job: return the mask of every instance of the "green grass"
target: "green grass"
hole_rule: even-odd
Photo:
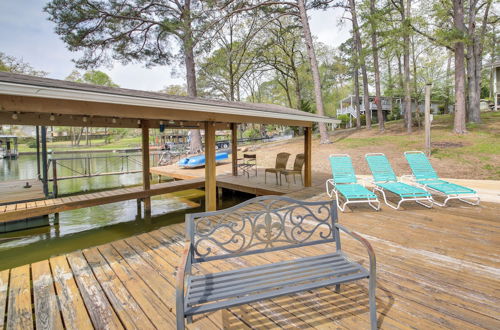
[[[469,169],[471,176],[492,179],[500,179],[500,164],[499,160],[500,150],[500,112],[490,112],[481,114],[482,123],[478,124],[467,124],[468,133],[463,135],[453,134],[453,115],[435,115],[431,129],[432,157],[448,161],[446,166],[456,166],[460,168],[461,164]],[[413,134],[407,135],[402,120],[386,122],[386,130],[381,134],[376,126],[370,131],[363,130],[354,132],[346,137],[341,137],[335,142],[340,148],[354,152],[359,148],[365,148],[372,145],[377,149],[401,152],[409,150],[422,150],[424,146],[424,128],[414,128]]]
[[[141,137],[137,137],[123,138],[112,142],[106,145],[104,139],[92,140],[92,145],[85,145],[85,140],[80,141],[80,146],[71,146],[71,143],[68,141],[61,141],[57,142],[47,143],[47,148],[58,151],[70,151],[103,150],[110,150],[132,148],[136,148],[141,147]],[[19,144],[19,152],[35,152],[37,148],[29,148],[27,144]]]

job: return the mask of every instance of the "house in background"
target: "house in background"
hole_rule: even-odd
[[[387,120],[387,116],[391,111],[393,109],[399,108],[401,115],[404,108],[404,102],[402,97],[387,97],[381,96],[381,102],[384,120]],[[336,110],[337,116],[342,115],[349,115],[351,119],[357,119],[356,112],[354,105],[355,103],[355,95],[351,95],[340,101],[340,108]],[[377,107],[375,101],[375,96],[369,96],[369,108],[372,113],[372,118],[374,121],[377,117]],[[411,106],[412,112],[416,112],[418,110],[423,113],[424,109],[424,102],[416,102],[414,98],[411,101]],[[441,103],[431,102],[431,113],[435,114],[439,114]],[[360,109],[361,115],[364,115],[364,102],[362,94],[360,97]],[[448,112],[453,112],[453,105],[449,105]]]
[[[499,111],[500,109],[500,61],[495,61],[492,66],[493,84],[493,90],[491,94],[493,98],[494,104],[494,111]]]

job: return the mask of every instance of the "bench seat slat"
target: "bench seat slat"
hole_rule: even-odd
[[[320,261],[324,262],[329,261],[343,260],[344,256],[339,252],[335,252],[337,253],[333,253],[311,257],[306,260],[301,260],[304,258],[298,258],[296,259],[256,266],[240,269],[228,271],[221,272],[212,274],[192,276],[191,281],[195,287],[198,282],[205,283],[209,279],[215,283],[218,279],[225,280],[232,277],[236,277],[241,278],[241,276],[248,276],[254,273],[259,273],[270,269],[278,271],[279,270],[287,267],[305,263],[305,264]]]
[[[278,277],[282,276],[295,275],[303,273],[307,274],[308,272],[317,271],[324,268],[329,269],[335,269],[352,264],[344,259],[334,260],[327,260],[325,261],[320,260],[313,263],[306,263],[302,264],[298,263],[292,265],[286,268],[279,269],[277,270],[272,268],[264,270],[261,272],[253,272],[250,274],[241,274],[241,277],[233,276],[230,278],[225,278],[214,281],[208,279],[204,282],[190,283],[191,294],[202,291],[219,289],[220,288],[229,286],[234,287],[242,285],[250,284],[250,285],[262,280],[268,280],[278,276]]]
[[[205,297],[216,299],[220,296],[232,296],[247,292],[256,292],[282,286],[283,283],[298,283],[313,280],[317,277],[323,278],[325,277],[338,276],[363,271],[355,265],[346,262],[338,266],[324,265],[319,267],[309,268],[282,273],[270,274],[266,276],[262,276],[258,279],[250,280],[244,283],[235,284],[229,283],[225,286],[221,286],[214,288],[209,285],[196,292],[189,291],[188,299],[188,303],[193,302],[198,303]]]
[[[249,303],[265,299],[277,297],[303,291],[344,283],[368,277],[368,273],[358,273],[338,278],[332,278],[305,284],[293,286],[288,286],[262,293],[246,296],[224,301],[190,307],[188,306],[185,310],[185,315],[191,315],[209,312]]]
[[[281,288],[288,285],[296,285],[305,282],[317,281],[328,278],[335,277],[339,280],[342,276],[351,275],[355,273],[361,274],[361,277],[366,277],[369,273],[358,264],[343,258],[337,264],[327,263],[321,263],[300,267],[300,264],[308,262],[311,257],[299,258],[298,267],[260,274],[253,277],[251,282],[239,280],[235,278],[220,285],[213,286],[209,277],[203,285],[192,289],[192,283],[188,277],[187,304],[197,304],[202,303],[246,295],[254,295],[260,293],[264,290],[273,290]]]

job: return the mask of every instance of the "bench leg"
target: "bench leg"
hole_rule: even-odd
[[[335,287],[335,291],[336,293],[340,293],[341,289],[341,285],[339,284],[338,283]]]
[[[376,301],[376,277],[372,274],[369,279],[369,299],[370,319],[371,329],[373,330],[377,329],[377,322]]]
[[[177,320],[177,330],[184,330],[185,328],[184,316],[183,313],[178,313],[178,311],[176,316]]]
[[[187,315],[186,320],[188,324],[192,324],[193,322],[193,317],[192,316],[188,316]]]

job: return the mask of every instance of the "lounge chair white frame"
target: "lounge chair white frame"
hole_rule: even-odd
[[[447,194],[420,182],[418,182],[414,174],[408,174],[401,177],[408,178],[411,183],[429,192],[429,193],[437,195],[441,197],[445,198],[443,203],[439,202],[434,199],[434,203],[441,207],[445,207],[448,201],[452,199],[457,199],[461,201],[470,205],[477,206],[480,202],[480,198],[477,192],[473,194],[467,194],[467,197],[463,197],[463,194]],[[403,154],[412,153],[423,153],[420,151],[407,151]],[[439,178],[435,180],[439,180],[446,181]]]
[[[398,210],[403,202],[413,201],[427,208],[431,208],[435,202],[431,196],[423,197],[404,197],[399,194],[387,190],[387,192],[395,195],[400,198],[399,202],[395,206],[387,200],[386,193],[384,188],[378,185],[378,183],[385,183],[381,181],[377,182],[374,178],[369,181],[375,186],[373,191],[377,191],[381,193],[384,199],[385,204],[394,209]],[[386,156],[382,153],[368,153],[364,155],[366,160],[366,156],[370,156],[381,155]],[[395,181],[407,184],[401,180]],[[423,201],[427,201],[429,204],[424,203]],[[397,175],[396,178],[397,180]],[[386,182],[389,183],[391,182]]]
[[[340,192],[336,188],[336,184],[333,178],[329,179],[325,182],[327,194],[331,198],[333,198],[333,194],[335,194],[336,203],[338,208],[343,212],[345,212],[346,207],[348,204],[363,203],[368,203],[370,207],[371,207],[377,211],[379,211],[381,206],[380,202],[377,198],[373,199],[373,198],[350,200]],[[360,178],[355,174],[357,180],[356,183],[360,182],[361,185],[366,188],[366,179]],[[329,154],[329,160],[333,155],[333,157],[338,156],[346,156],[350,158],[349,154]],[[341,196],[345,201],[342,206],[339,202]],[[373,203],[377,203],[377,205],[371,204]]]

